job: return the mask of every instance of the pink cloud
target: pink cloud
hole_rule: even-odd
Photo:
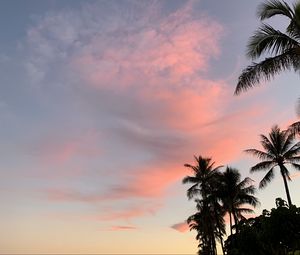
[[[189,227],[187,223],[185,222],[180,222],[182,223],[178,223],[171,226],[171,228],[172,228],[178,231],[183,233],[188,231],[189,229]]]
[[[109,187],[107,190],[100,193],[96,192],[92,193],[88,193],[74,190],[62,189],[48,189],[43,191],[48,199],[52,201],[69,202],[76,202],[94,203],[106,201],[137,199],[157,199],[161,197],[169,186],[184,176],[185,168],[180,166],[171,165],[169,166],[163,166],[159,167],[155,166],[142,169],[137,169],[123,175],[128,179],[128,181]]]
[[[38,151],[41,158],[41,162],[46,165],[59,164],[63,164],[68,162],[75,158],[82,157],[96,157],[102,154],[102,150],[99,146],[99,135],[96,131],[91,131],[86,133],[70,137],[70,135],[60,134],[56,133],[49,136],[43,139],[38,146]]]
[[[118,209],[114,208],[105,208],[105,210],[100,214],[102,215],[93,215],[88,218],[92,220],[107,221],[123,220],[128,221],[137,218],[147,216],[152,216],[152,218],[155,214],[162,206],[160,203],[151,201],[139,201],[141,202],[137,202],[133,205],[123,207]]]
[[[131,230],[135,230],[138,228],[134,226],[128,226],[118,225],[116,226],[112,226],[108,229],[111,231],[122,231],[126,230],[124,231]]]
[[[170,85],[176,87],[185,84],[190,84],[200,72],[205,73],[208,69],[210,59],[217,57],[220,52],[219,45],[219,41],[222,35],[222,26],[208,17],[203,16],[196,18],[192,16],[192,8],[190,4],[172,13],[154,20],[151,13],[144,12],[145,17],[137,32],[114,33],[112,41],[112,35],[108,34],[97,34],[91,38],[88,47],[83,48],[80,52],[73,56],[71,63],[76,73],[78,73],[85,84],[89,84],[97,88],[109,88],[117,90],[124,89],[132,86],[137,87],[146,86],[161,87],[160,84]],[[126,30],[135,29],[135,24],[129,23]],[[128,23],[125,17],[123,22]],[[151,26],[149,26],[149,18],[151,21]]]
[[[192,1],[175,11],[164,15],[157,14],[160,6],[139,9],[134,3],[127,11],[131,14],[132,8],[138,17],[134,23],[122,9],[113,20],[98,19],[112,14],[104,13],[98,5],[77,12],[59,13],[45,17],[36,28],[31,29],[28,35],[32,53],[29,64],[34,67],[39,80],[45,74],[52,77],[53,70],[60,69],[63,76],[62,83],[75,88],[82,93],[78,98],[82,99],[90,108],[94,108],[93,122],[103,133],[112,148],[106,162],[118,161],[124,153],[130,159],[127,167],[120,161],[112,176],[117,180],[114,185],[106,182],[112,175],[105,175],[101,183],[105,190],[90,192],[83,191],[80,187],[71,189],[63,188],[46,190],[47,198],[53,201],[70,202],[74,201],[97,204],[101,202],[130,201],[139,199],[156,200],[166,196],[166,189],[189,174],[183,166],[184,163],[192,163],[193,155],[212,156],[218,165],[223,164],[238,157],[240,152],[257,137],[256,130],[266,124],[259,118],[266,109],[250,106],[250,110],[237,109],[232,96],[233,90],[224,80],[209,79],[210,61],[218,57],[221,52],[220,42],[224,28],[212,19],[203,15],[196,16],[192,13]],[[77,136],[45,139],[41,146],[42,160],[46,165],[63,164],[82,157],[96,157],[102,154],[96,131],[86,134]],[[159,209],[159,207],[144,208],[141,204],[138,208],[126,208],[121,211],[113,210],[98,216],[101,220],[129,219],[146,215]],[[105,122],[109,128],[102,129],[101,121]]]

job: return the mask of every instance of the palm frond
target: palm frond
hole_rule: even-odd
[[[247,213],[245,214],[249,213],[248,214],[254,213],[254,210],[250,208],[239,208],[237,209],[239,214],[242,213]]]
[[[298,142],[295,144],[288,150],[283,154],[284,157],[288,159],[299,155],[300,151],[300,142]]]
[[[199,169],[195,166],[188,164],[184,164],[185,167],[190,168],[194,171],[192,172],[195,172],[195,174],[198,170]]]
[[[300,19],[299,21],[300,13],[300,4],[298,0],[293,6],[294,11],[294,15],[289,24],[286,30],[288,33],[290,35],[295,38],[299,40],[300,38]]]
[[[288,131],[295,136],[300,134],[300,121],[296,122],[292,124],[288,127]]]
[[[253,59],[260,57],[264,53],[268,53],[277,55],[278,54],[282,54],[286,51],[292,48],[298,47],[299,43],[293,38],[275,29],[271,26],[266,24],[262,24],[262,26],[256,31],[255,31],[253,36],[251,37],[247,46],[248,51],[247,52],[247,56]]]
[[[182,183],[185,184],[189,183],[194,184],[198,182],[198,178],[197,178],[193,176],[187,176],[183,178]]]
[[[187,190],[187,196],[189,200],[195,197],[200,194],[201,194],[201,190],[198,188],[196,187],[198,187],[198,183],[195,184]]]
[[[291,164],[295,169],[300,171],[300,164],[293,163]]]
[[[293,144],[294,140],[294,135],[292,134],[287,130],[285,131],[281,131],[286,133],[284,134],[285,140],[282,147],[282,153],[284,154],[290,150],[293,146],[290,146]]]
[[[250,173],[260,171],[262,170],[266,170],[274,167],[278,164],[276,162],[272,161],[262,161],[264,162],[260,162],[255,165],[254,166],[250,168],[250,172],[252,172]]]
[[[253,194],[251,195],[255,194],[256,190],[256,189],[254,185],[250,185],[250,186],[243,188],[243,193],[248,194]]]
[[[259,136],[261,137],[261,141],[260,142],[263,147],[266,151],[266,152],[272,156],[273,159],[274,155],[276,158],[277,151],[274,145],[270,139],[269,141],[269,138],[262,134]]]
[[[238,189],[243,189],[248,185],[254,182],[254,180],[248,177],[245,177],[247,178],[243,178],[245,179],[241,181],[237,186]]]
[[[271,155],[268,153],[255,149],[246,149],[245,152],[253,155],[254,156],[255,156],[262,160],[269,160],[273,159],[272,155]]]
[[[300,163],[300,156],[293,156],[295,157],[290,157],[284,161],[287,163],[291,163],[289,164],[296,163],[296,164]]]
[[[270,18],[276,15],[283,15],[291,19],[293,19],[294,14],[293,11],[288,4],[284,1],[275,0],[272,0],[268,1],[259,5],[257,11],[257,16],[262,20]]]
[[[274,125],[272,128],[270,133],[269,134],[269,139],[271,143],[271,144],[274,148],[275,149],[275,153],[273,153],[277,156],[283,153],[283,148],[286,138],[286,133],[280,130],[279,126],[278,125]]]
[[[267,58],[259,63],[254,63],[243,70],[241,75],[239,76],[238,81],[234,94],[238,95],[243,91],[245,91],[257,85],[259,85],[262,80],[268,81],[272,78],[277,74],[283,71],[292,69],[293,67],[296,71],[299,67],[299,58],[295,53],[296,49],[291,49],[281,54],[273,57]]]
[[[274,177],[274,172],[272,167],[268,172],[263,178],[260,182],[259,184],[259,188],[265,188],[266,185],[271,182],[271,181]]]
[[[239,194],[238,201],[240,205],[245,204],[249,204],[254,207],[258,206],[260,204],[257,198],[254,196],[247,194],[241,194],[240,196]]]

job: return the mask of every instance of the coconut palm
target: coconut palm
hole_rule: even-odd
[[[232,228],[233,230],[232,217],[234,221],[236,227],[240,219],[243,219],[243,213],[253,213],[253,210],[244,206],[250,205],[255,207],[259,204],[258,199],[254,196],[255,192],[255,187],[251,184],[252,180],[248,177],[242,180],[241,179],[241,175],[237,169],[231,167],[227,167],[224,173],[222,173],[220,186],[218,190],[219,195],[218,195],[221,200],[223,205],[223,209],[229,214],[230,222],[230,230],[232,235]]]
[[[201,249],[203,254],[216,254],[216,238],[220,241],[223,249],[223,241],[222,236],[224,235],[225,231],[223,219],[223,212],[217,198],[215,196],[215,192],[220,175],[220,171],[219,170],[221,166],[215,167],[211,159],[212,158],[195,157],[196,165],[185,164],[185,166],[191,169],[193,173],[193,176],[187,176],[183,179],[183,183],[189,183],[193,185],[187,190],[187,195],[189,199],[196,198],[197,208],[197,213],[191,216],[188,220],[191,229],[195,229],[198,233],[196,239],[200,242],[199,246]]]
[[[211,158],[204,158],[200,156],[198,157],[194,156],[196,162],[195,166],[189,164],[185,164],[184,166],[191,169],[193,173],[193,176],[185,176],[182,182],[184,184],[188,183],[193,184],[187,191],[187,195],[189,199],[191,199],[195,197],[200,195],[203,199],[206,199],[211,190],[213,181],[217,178],[220,173],[219,171],[222,166],[214,167],[215,162],[214,161],[213,163]]]
[[[267,58],[257,63],[253,63],[243,70],[241,75],[239,77],[237,86],[235,92],[237,94],[259,84],[263,80],[269,80],[279,73],[283,71],[292,69],[299,70],[300,56],[300,1],[297,1],[293,6],[289,6],[285,1],[274,0],[270,0],[259,5],[257,14],[260,20],[263,21],[274,16],[278,15],[286,17],[289,22],[285,32],[280,31],[267,24],[263,23],[262,24],[250,39],[247,48],[247,56],[253,60],[258,59],[266,53],[268,54]]]
[[[280,128],[276,125],[272,127],[271,131],[268,136],[260,135],[261,139],[261,144],[264,150],[250,149],[245,151],[259,158],[260,162],[252,167],[251,166],[250,172],[253,172],[267,170],[267,173],[260,182],[259,188],[263,188],[267,186],[273,179],[275,175],[273,170],[278,167],[283,180],[289,206],[293,205],[292,204],[287,180],[291,180],[289,171],[285,165],[289,164],[297,170],[300,170],[300,142],[294,142],[294,135],[288,132],[280,130]]]
[[[219,212],[215,215],[216,209],[212,204],[200,199],[196,199],[195,201],[197,204],[197,212],[189,217],[187,221],[191,230],[196,230],[197,234],[196,239],[199,240],[199,254],[204,254],[213,255],[217,254],[216,243],[216,237],[221,241],[219,238],[223,237],[219,235],[221,230],[222,235],[225,234],[225,223],[223,217],[223,211],[221,207],[219,207]]]

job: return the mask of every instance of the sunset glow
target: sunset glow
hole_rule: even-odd
[[[179,1],[175,0],[151,1],[36,0],[18,1],[3,0],[1,11],[2,26],[0,55],[1,89],[0,107],[1,129],[0,197],[3,207],[0,211],[0,254],[49,254],[53,253],[112,254],[194,254],[198,251],[194,232],[190,232],[184,220],[195,211],[195,205],[185,197],[187,186],[181,183],[183,177],[191,173],[182,165],[193,162],[193,155],[211,156],[217,165],[231,165],[239,169],[243,177],[249,176],[258,184],[263,174],[250,174],[249,170],[255,160],[243,152],[247,148],[259,147],[259,135],[267,132],[276,123],[284,129],[291,123],[297,120],[296,103],[299,96],[299,73],[287,72],[273,80],[239,96],[233,95],[239,73],[250,62],[245,56],[245,44],[257,25],[255,13],[259,0],[247,1],[230,0],[226,1]],[[257,194],[264,207],[256,209],[257,213],[272,207],[276,197],[285,197],[282,180],[275,178],[272,188],[268,187]],[[290,191],[296,203],[300,204],[299,174],[293,171]]]

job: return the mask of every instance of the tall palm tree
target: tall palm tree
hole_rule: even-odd
[[[222,236],[225,233],[224,224],[220,221],[219,216],[224,217],[220,209],[221,208],[214,194],[220,175],[220,170],[221,166],[215,167],[211,159],[212,158],[195,157],[196,165],[185,164],[185,166],[191,169],[193,173],[193,176],[187,176],[183,179],[183,183],[189,183],[193,185],[187,190],[187,195],[189,199],[196,198],[197,208],[197,213],[191,216],[188,220],[191,229],[195,229],[198,233],[196,239],[200,241],[200,246],[203,251],[202,253],[212,254],[212,255],[216,254],[216,244],[215,239],[219,239],[223,249],[223,243]]]
[[[229,214],[230,222],[230,230],[232,235],[232,228],[233,230],[232,217],[234,221],[236,227],[240,219],[244,218],[243,217],[242,213],[252,213],[253,210],[244,206],[249,205],[255,207],[259,204],[258,199],[254,196],[255,192],[255,187],[251,184],[252,180],[248,177],[242,180],[241,179],[241,175],[237,169],[231,167],[227,167],[224,173],[222,173],[220,186],[218,190],[219,195],[218,195],[222,202],[224,210]]]
[[[289,6],[285,1],[274,0],[270,0],[259,5],[257,13],[260,20],[263,21],[277,15],[287,17],[289,24],[286,29],[285,33],[278,30],[267,24],[263,23],[250,39],[247,48],[247,56],[253,60],[258,59],[266,53],[269,54],[265,59],[257,63],[253,63],[243,70],[241,75],[239,76],[238,83],[235,90],[235,94],[238,94],[258,84],[262,80],[269,80],[282,71],[293,69],[298,71],[300,67],[300,1],[297,1],[293,6]]]
[[[300,142],[294,142],[294,135],[288,132],[280,130],[280,128],[276,125],[272,127],[271,131],[268,136],[260,135],[261,139],[261,144],[264,150],[250,149],[245,151],[259,158],[260,162],[252,167],[251,166],[250,172],[254,172],[258,171],[267,170],[267,173],[260,182],[259,188],[264,188],[267,184],[271,182],[274,177],[274,171],[275,167],[278,167],[282,176],[286,193],[289,206],[293,205],[292,203],[288,186],[287,180],[291,180],[290,177],[290,173],[286,166],[288,163],[297,170],[300,170]]]

